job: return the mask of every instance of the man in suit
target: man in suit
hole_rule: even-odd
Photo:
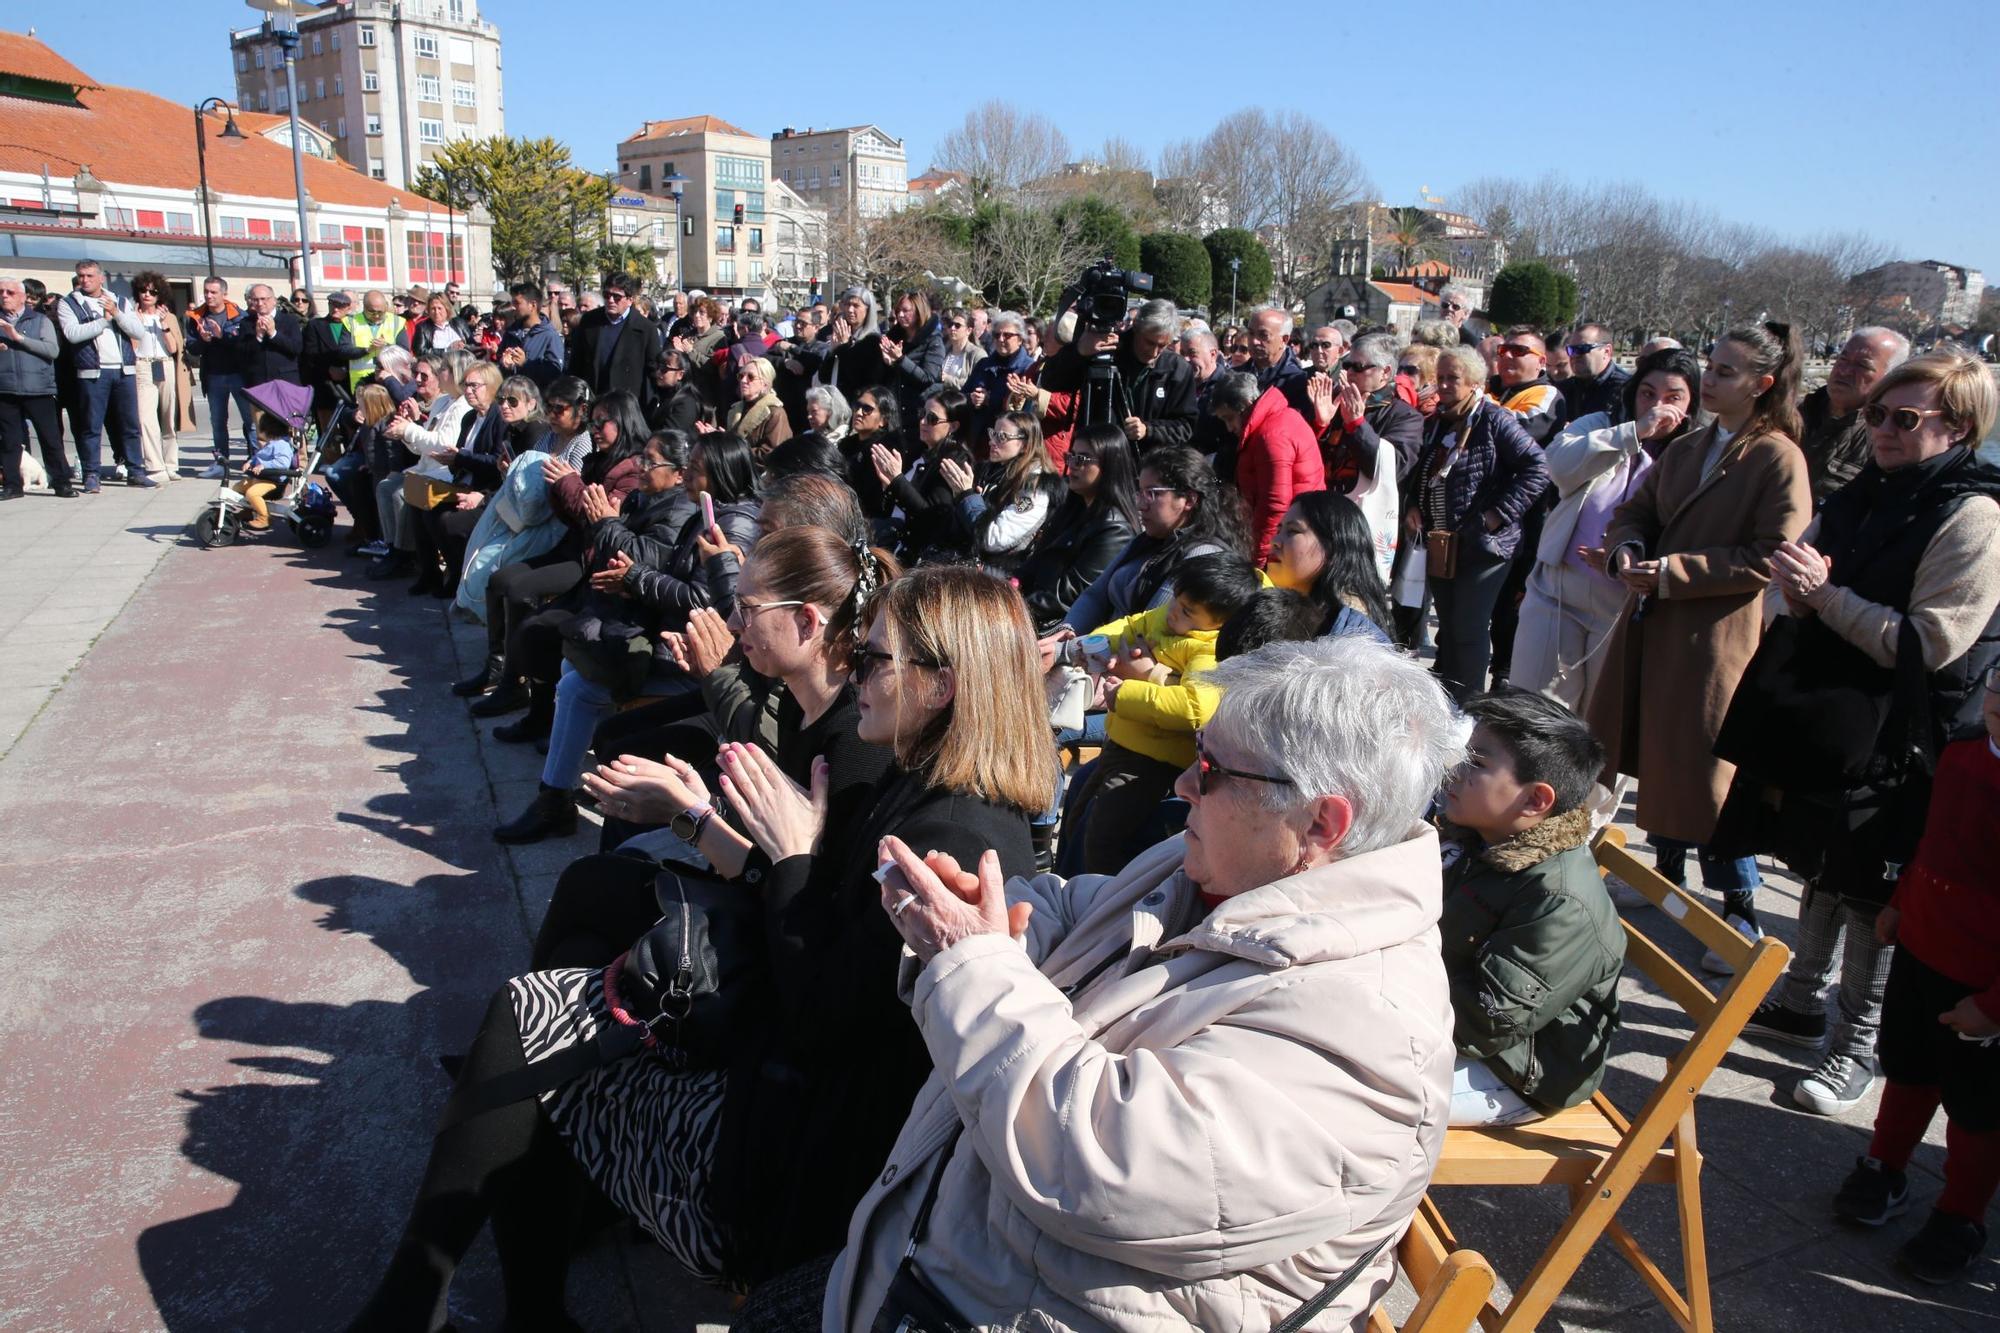
[[[246,390],[273,381],[302,384],[299,360],[303,347],[303,327],[297,316],[289,310],[280,308],[273,290],[267,283],[250,286],[246,294],[247,310],[233,331],[243,385]]]
[[[568,373],[586,381],[596,399],[615,389],[633,393],[643,404],[650,398],[661,347],[656,327],[633,307],[634,281],[621,273],[606,279],[603,307],[584,313],[569,341]]]

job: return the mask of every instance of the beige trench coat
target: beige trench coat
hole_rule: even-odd
[[[1310,870],[1228,899],[1176,938],[1168,930],[1198,913],[1195,887],[1181,875],[1180,837],[1147,851],[1119,875],[1011,881],[1009,898],[1034,903],[1027,949],[999,934],[965,939],[915,974],[911,1008],[935,1063],[881,1175],[857,1208],[846,1249],[829,1283],[822,1327],[855,1333],[869,1328],[904,1249],[924,1190],[959,1125],[918,1262],[923,1274],[977,1329],[1269,1330],[1382,1239],[1400,1237],[1430,1181],[1448,1120],[1454,1054],[1449,993],[1440,954],[1441,867],[1435,831],[1423,827],[1394,847]],[[1388,1248],[1310,1327],[1348,1330],[1364,1317],[1394,1277]],[[1063,992],[1112,956],[1119,960],[1071,998]]]
[[[1769,581],[1768,560],[1778,545],[1801,535],[1812,514],[1806,459],[1793,441],[1777,433],[1733,440],[1706,481],[1700,473],[1715,430],[1714,425],[1673,442],[1615,514],[1605,537],[1608,551],[1630,541],[1663,565],[1660,585],[1635,623],[1638,595],[1629,592],[1606,649],[1607,659],[1585,706],[1585,717],[1608,751],[1606,774],[1623,773],[1639,780],[1638,825],[1652,834],[1704,845],[1711,835],[1735,769],[1711,753],[1731,698],[1762,637],[1761,595]]]

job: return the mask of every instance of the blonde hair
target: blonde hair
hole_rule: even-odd
[[[355,397],[360,423],[366,426],[377,426],[395,414],[394,399],[384,387],[374,384],[361,386]]]
[[[1420,366],[1420,384],[1430,384],[1435,382],[1439,348],[1427,344],[1413,343],[1402,350],[1399,361]]]
[[[774,386],[774,367],[766,357],[758,356],[746,358],[739,367],[737,374],[751,373],[756,376],[765,390],[769,391]]]
[[[490,362],[481,361],[467,368],[461,382],[461,389],[464,380],[477,379],[484,383],[490,395],[497,394],[505,378],[500,368]]]
[[[1991,369],[1971,353],[1957,347],[1944,347],[1906,361],[1885,373],[1868,394],[1866,404],[1877,403],[1887,392],[1907,384],[1936,385],[1946,421],[1961,431],[1954,443],[1978,446],[1990,432],[2000,411],[2000,392]]]
[[[1032,813],[1046,808],[1058,778],[1035,634],[1021,597],[1008,585],[970,565],[945,565],[917,569],[888,584],[868,602],[860,632],[864,638],[876,619],[883,617],[891,651],[898,658],[955,672],[955,691],[949,704],[912,736],[897,736],[897,762],[907,771],[924,773],[931,785]]]

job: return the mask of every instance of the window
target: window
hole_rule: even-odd
[[[340,52],[342,48],[342,41],[340,29],[336,28],[331,32],[330,39],[331,50],[336,53]]]
[[[242,237],[248,235],[247,220],[240,216],[225,215],[219,216],[220,232],[224,237]]]
[[[455,22],[461,22],[465,21],[463,0],[450,0],[449,7],[451,19]]]
[[[434,34],[415,34],[413,43],[415,55],[419,58],[437,59],[439,52],[438,40]]]
[[[452,89],[453,105],[460,107],[476,107],[476,88],[474,84],[462,81],[454,81]]]
[[[195,229],[195,219],[193,213],[169,211],[164,214],[164,231],[180,233],[192,233]]]
[[[749,280],[752,285],[762,284],[764,278],[764,263],[754,260],[749,262]]]
[[[289,220],[280,220],[266,225],[270,228],[269,234],[277,238],[297,241],[297,222]],[[251,235],[259,235],[266,234],[258,230],[259,224],[256,220],[251,223]]]
[[[380,137],[382,133],[382,123],[380,115],[371,113],[366,116],[365,125],[365,135],[372,137]]]
[[[638,188],[642,191],[650,191],[652,187],[652,169],[650,164],[641,164],[638,174],[639,182]]]
[[[734,251],[736,243],[734,226],[726,224],[718,224],[715,230],[715,245],[717,250]]]
[[[668,226],[667,219],[663,217],[658,217],[653,220],[653,238],[656,244],[664,244],[668,238]]]
[[[336,137],[342,139],[348,138],[347,123],[346,118],[344,116],[336,118]]]
[[[378,180],[385,180],[385,165],[383,159],[371,157],[368,160],[368,172],[371,177]]]
[[[811,174],[809,188],[813,190],[818,190],[821,186],[821,182],[818,167],[814,166]]]
[[[252,55],[255,68],[262,69],[265,67],[264,52],[261,46],[253,49]]]
[[[746,193],[745,204],[746,217],[761,220],[765,211],[765,194],[761,191],[751,191]]]
[[[440,284],[463,281],[465,275],[464,256],[465,236],[461,231],[412,229],[406,233],[406,253],[411,282]]]
[[[259,89],[257,95],[257,106],[260,111],[269,111],[269,106],[268,90],[263,89]]]
[[[419,140],[424,143],[431,144],[440,144],[444,142],[443,125],[442,121],[434,119],[420,119],[418,121]]]
[[[315,100],[323,100],[326,95],[326,86],[324,78],[317,78],[314,84],[314,96]]]
[[[340,249],[318,251],[323,277],[331,281],[387,282],[388,278],[386,258],[386,234],[383,228],[332,224],[319,224],[319,242],[340,245]]]
[[[761,160],[723,155],[716,157],[716,180],[718,185],[727,184],[761,186],[765,178],[765,165]]]
[[[763,227],[750,227],[749,232],[749,252],[754,255],[762,253],[764,248]]]
[[[112,206],[104,208],[103,215],[107,228],[132,229],[138,226],[134,212],[129,209]]]
[[[312,36],[311,47],[311,51],[314,56],[322,55],[322,38],[317,32]]]
[[[340,97],[344,95],[343,79],[341,75],[335,74],[333,81],[333,96]]]
[[[442,104],[441,80],[435,75],[419,75],[416,80],[416,97],[419,102],[438,104]]]
[[[287,88],[281,85],[274,89],[274,99],[276,109],[281,111],[289,109],[289,96]]]
[[[717,261],[715,282],[722,286],[734,286],[736,281],[735,262],[732,258]]]
[[[453,37],[449,39],[449,52],[451,63],[469,66],[475,64],[475,58],[473,44],[469,38]]]
[[[374,93],[379,92],[379,76],[375,70],[364,70],[362,76],[364,93]]]
[[[376,46],[376,33],[373,24],[361,24],[357,30],[359,47],[370,48]]]
[[[239,73],[246,72],[249,66],[249,61],[248,56],[243,50],[237,50],[235,57],[235,68]]]

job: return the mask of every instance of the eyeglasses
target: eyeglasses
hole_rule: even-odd
[[[1375,368],[1372,363],[1353,361],[1343,361],[1340,367],[1350,373],[1359,374]]]
[[[997,341],[1019,340],[1022,335],[1017,332],[1009,330],[1002,330],[993,332],[993,337]]]
[[[1341,345],[1338,341],[1330,340],[1314,340],[1311,344],[1314,348],[1323,349],[1333,349]]]
[[[1204,746],[1204,730],[1196,729],[1195,736],[1197,782],[1198,794],[1205,796],[1209,794],[1216,777],[1231,777],[1262,782],[1274,785],[1292,786],[1297,784],[1289,777],[1260,774],[1228,768],[1216,763],[1209,758]]]
[[[801,600],[785,600],[757,603],[750,602],[738,596],[735,603],[739,619],[746,622],[760,612],[782,608],[798,607],[808,604]]]
[[[1405,364],[1397,366],[1398,373],[1416,378],[1421,376],[1422,368],[1415,364]]]
[[[1177,488],[1165,486],[1154,487],[1141,489],[1139,493],[1140,499],[1144,502],[1150,503],[1155,502],[1165,497],[1179,495],[1184,493]]]
[[[503,395],[499,400],[502,406],[513,407],[527,405],[529,400],[517,395]]]
[[[1996,663],[1987,667],[1982,676],[1982,682],[1985,690],[1993,692],[2000,692],[2000,663]]]
[[[1462,303],[1451,301],[1446,301],[1441,304],[1441,308],[1446,311],[1462,311],[1468,308]]]
[[[914,656],[900,660],[890,653],[864,646],[856,650],[850,674],[857,687],[865,686],[878,665],[896,663],[900,661],[934,670],[940,668],[941,664],[932,659]]]
[[[922,416],[923,424],[935,426],[945,425],[949,423],[949,418],[945,416],[940,416],[927,413]]]
[[[996,442],[1017,442],[1025,439],[1025,434],[1017,432],[1009,433],[995,431],[989,433],[989,440]],[[1076,458],[1076,454],[1071,454],[1072,461]]]
[[[947,327],[954,328],[968,328],[969,324],[965,321],[952,320],[947,322]]]
[[[642,470],[648,472],[659,470],[670,470],[677,471],[681,470],[674,463],[664,462],[654,462],[645,464]]]
[[[852,408],[851,415],[856,418],[865,415],[878,415],[878,409],[873,403],[858,403]]]
[[[609,418],[598,417],[592,419],[589,424],[592,430],[597,430],[609,426],[615,427],[615,423]]]
[[[1543,355],[1541,350],[1525,344],[1503,344],[1496,349],[1501,354],[1518,357]]]
[[[1096,466],[1100,465],[1100,459],[1096,454],[1084,451],[1072,450],[1067,455],[1067,461],[1072,469],[1081,466]],[[1018,435],[1012,438],[1020,438]]]
[[[1584,356],[1596,350],[1609,346],[1608,342],[1567,343],[1564,350],[1572,357]]]
[[[1863,408],[1862,417],[1868,428],[1879,428],[1887,421],[1899,432],[1907,433],[1918,429],[1924,419],[1945,414],[1943,409],[1920,410],[1908,407],[1888,408],[1879,403],[1870,403]]]

